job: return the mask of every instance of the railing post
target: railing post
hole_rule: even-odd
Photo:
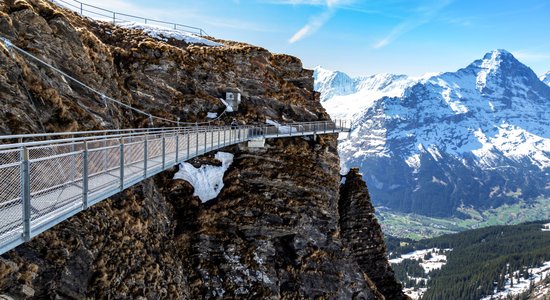
[[[190,133],[188,130],[187,135],[187,153],[186,160],[188,160],[190,156]]]
[[[147,177],[148,159],[148,136],[146,133],[144,141],[144,179],[148,178]]]
[[[165,167],[166,153],[165,139],[165,135],[163,132],[162,137],[162,167],[163,171]]]
[[[179,160],[179,132],[180,131],[176,132],[176,145],[175,152],[176,150],[175,157],[175,162],[177,163]]]
[[[113,24],[116,24],[116,12],[113,12]]]
[[[324,133],[326,133],[327,129],[327,123],[325,120],[324,125]]]
[[[124,141],[122,137],[120,140],[120,181],[120,190],[123,191],[124,187]]]
[[[29,241],[31,236],[31,223],[30,225],[31,217],[31,198],[30,175],[29,151],[27,147],[23,147],[22,159],[21,189],[23,221],[23,238],[25,241]]]
[[[83,205],[83,209],[89,208],[88,207],[88,189],[89,191],[88,180],[89,169],[88,162],[88,146],[87,141],[83,141],[83,148],[84,148],[82,153],[83,157]]]
[[[77,168],[76,163],[76,159],[77,159],[75,155],[71,155],[71,160],[72,164],[71,171],[71,182],[74,183],[76,178],[76,170]],[[74,153],[75,151],[76,150],[74,141],[71,141],[71,152]],[[73,134],[69,136],[72,138],[70,139],[74,139],[74,134]]]
[[[196,128],[196,151],[195,156],[198,156],[199,154],[198,155],[199,151],[199,137],[198,128]]]
[[[208,145],[208,130],[207,132],[205,128],[204,133],[204,151],[201,153],[206,153],[206,148]]]
[[[214,139],[214,132],[210,127],[211,133],[211,148],[210,150],[212,151],[214,147],[214,141],[213,143]]]
[[[80,15],[83,15],[83,3],[80,3]]]
[[[217,146],[219,149],[220,144],[220,140],[221,132],[219,129],[219,127],[217,131],[218,131],[218,139]]]

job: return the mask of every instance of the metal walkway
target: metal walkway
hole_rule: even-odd
[[[231,145],[256,139],[276,138],[345,132],[350,131],[345,122],[321,122],[295,123],[276,126],[269,125],[229,127],[215,127],[211,126],[197,127],[165,128],[121,130],[6,136],[0,136],[0,141],[9,141],[14,143],[0,144],[0,254],[10,250],[83,210],[141,181],[182,162],[205,153]]]

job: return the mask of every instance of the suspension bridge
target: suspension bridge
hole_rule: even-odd
[[[0,255],[23,243],[83,210],[152,176],[194,157],[235,144],[262,139],[331,134],[349,131],[349,124],[342,121],[320,121],[279,125],[251,125],[234,127],[224,126],[196,126],[192,127],[119,130],[0,136],[0,140],[13,142],[0,145]]]
[[[106,107],[109,103],[149,118],[151,125],[154,120],[178,127],[33,134],[0,136],[0,172],[0,254],[7,252],[83,210],[169,168],[200,155],[232,145],[247,142],[253,145],[264,144],[253,141],[278,138],[349,132],[350,124],[343,121],[324,121],[284,124],[270,124],[239,126],[212,126],[214,122],[220,120],[225,111],[215,119],[186,127],[179,127],[188,123],[153,115],[107,95],[103,92],[64,72],[56,66],[16,45],[5,36],[0,35],[0,42],[16,64],[15,56],[34,61],[43,67],[51,70],[64,80],[80,86],[93,95],[98,96]],[[174,24],[175,29],[198,29],[198,35],[205,35],[203,29]],[[118,16],[134,17],[104,10],[113,14],[113,23],[119,22]],[[80,14],[84,13],[87,6],[75,0],[79,4]]]

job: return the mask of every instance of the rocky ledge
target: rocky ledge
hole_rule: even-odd
[[[15,298],[58,298],[62,299],[111,298],[159,299],[240,298],[398,299],[403,297],[388,264],[380,229],[374,218],[367,190],[356,172],[350,174],[341,187],[336,135],[268,140],[264,149],[249,149],[244,144],[223,149],[234,154],[234,161],[224,176],[224,188],[216,198],[205,203],[193,196],[193,187],[187,182],[173,179],[177,166],[94,206],[0,257],[0,296]],[[304,69],[298,59],[285,55],[273,54],[262,48],[235,42],[217,40],[222,46],[191,45],[181,41],[156,39],[139,30],[125,29],[86,19],[43,0],[7,0],[0,3],[0,33],[10,38],[14,44],[40,57],[105,94],[153,114],[192,122],[204,120],[207,112],[221,112],[224,108],[218,99],[229,89],[240,89],[243,99],[239,111],[217,121],[223,123],[234,117],[245,123],[264,122],[267,117],[280,122],[325,120],[329,117],[319,103],[319,94],[313,91],[312,72]],[[149,126],[148,118],[106,103],[69,80],[3,47],[0,51],[0,128],[3,133],[42,132]],[[194,160],[194,165],[215,162],[212,155]]]

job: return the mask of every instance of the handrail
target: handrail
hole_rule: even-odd
[[[112,19],[113,24],[116,24],[118,22],[130,22],[130,20],[125,20],[116,16],[121,16],[131,18],[138,20],[143,20],[145,24],[152,23],[167,25],[175,30],[177,30],[189,33],[196,34],[200,36],[209,36],[202,28],[193,26],[159,20],[145,17],[122,13],[110,10],[96,6],[84,3],[80,1],[76,0],[49,0],[55,3],[60,4],[66,7],[70,7],[81,15],[84,15],[85,12],[103,17],[108,19]],[[99,11],[109,13],[109,15],[104,14],[96,11]],[[76,3],[75,5],[67,1],[69,1]],[[89,9],[91,9],[97,10],[95,11]]]
[[[318,121],[274,125],[202,126],[165,128],[110,130],[73,133],[69,132],[10,136],[0,136],[5,139],[62,137],[67,135],[78,134],[82,136],[41,141],[30,141],[7,144],[0,144],[0,255],[94,204],[177,164],[208,152],[231,145],[258,139],[308,136],[320,134],[334,134],[342,132],[349,132],[348,121]]]

